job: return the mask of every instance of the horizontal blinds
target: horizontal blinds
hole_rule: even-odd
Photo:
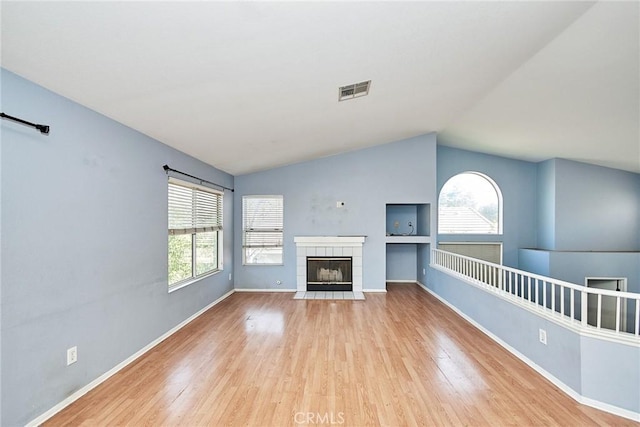
[[[222,194],[193,187],[187,183],[179,182],[173,179],[168,183],[168,211],[169,233],[171,235],[190,234],[198,232],[202,232],[213,231],[222,229]]]
[[[283,245],[282,238],[282,232],[247,231],[245,231],[244,242],[244,247],[280,247]]]
[[[243,229],[244,233],[243,242],[243,247],[281,247],[283,244],[283,196],[243,196]]]
[[[283,227],[283,200],[282,196],[245,196],[243,199],[243,222],[245,231],[258,230],[282,231]]]

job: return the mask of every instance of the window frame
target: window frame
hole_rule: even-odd
[[[503,236],[503,198],[501,189],[493,179],[487,175],[483,173],[475,171],[463,171],[452,176],[445,181],[438,194],[438,216],[437,233],[440,235],[446,235],[453,236],[451,235],[470,236],[476,235],[485,236]],[[441,197],[445,188],[450,181],[462,175],[476,175],[486,180],[493,188],[496,194],[497,200],[497,223],[496,232],[492,233],[473,233],[440,231],[441,211]]]
[[[241,216],[242,226],[242,240],[241,245],[243,266],[280,266],[284,265],[284,195],[243,195],[241,204],[242,210]],[[248,230],[246,227],[247,223],[246,216],[246,205],[245,200],[249,199],[277,199],[281,200],[280,225],[280,227],[261,228]],[[247,249],[253,248],[256,247],[264,247],[280,248],[280,258],[279,262],[248,262],[247,257]],[[280,245],[274,246],[249,246],[246,244],[247,238],[247,234],[253,232],[267,232],[280,233]]]
[[[223,219],[224,193],[216,189],[173,177],[169,177],[167,184],[167,217],[168,221],[167,262],[167,274],[168,292],[170,293],[218,273],[223,270]],[[191,276],[177,281],[173,283],[169,283],[169,238],[178,235],[191,235]],[[170,212],[171,206],[170,186],[174,185],[192,190],[192,204],[191,216],[192,226],[187,228],[171,228]],[[197,248],[196,239],[198,234],[208,233],[209,232],[216,232],[216,254],[215,267],[197,275]],[[197,202],[194,201],[198,192],[214,195],[216,204],[214,225],[199,228],[196,217],[201,218],[197,213],[202,212],[197,210]],[[182,230],[180,233],[174,230]]]

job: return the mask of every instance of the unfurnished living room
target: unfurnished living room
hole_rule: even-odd
[[[0,214],[0,426],[277,426],[336,425],[353,426],[640,425],[640,5],[639,1],[249,2],[176,2],[1,1]]]

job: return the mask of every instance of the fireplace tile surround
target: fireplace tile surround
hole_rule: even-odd
[[[363,256],[362,252],[365,236],[295,236],[294,240],[296,247],[297,266],[296,270],[297,278],[297,285],[296,289],[297,293],[307,291],[307,257],[332,257],[347,256],[352,257],[352,285],[354,294],[358,296],[363,296],[362,292],[363,286]]]

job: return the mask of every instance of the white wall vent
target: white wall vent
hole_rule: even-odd
[[[351,99],[368,95],[371,82],[371,80],[362,82],[348,85],[339,88],[339,101]]]

